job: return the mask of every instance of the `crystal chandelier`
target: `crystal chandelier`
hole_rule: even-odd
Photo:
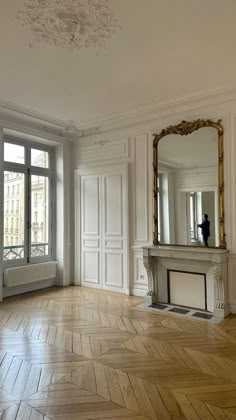
[[[17,17],[34,35],[36,41],[43,42],[56,46],[73,49],[79,49],[85,47],[105,48],[104,47],[109,37],[120,29],[120,25],[118,20],[114,15],[112,8],[111,0],[24,0],[24,8],[18,13]]]

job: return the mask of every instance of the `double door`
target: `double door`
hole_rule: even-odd
[[[127,229],[128,205],[127,182],[127,165],[120,164],[112,166],[94,168],[76,172],[76,252],[75,256],[76,260],[76,283],[84,286],[91,287],[100,288],[113,291],[128,293],[128,236]]]

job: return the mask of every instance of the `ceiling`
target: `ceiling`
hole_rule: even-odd
[[[154,103],[195,93],[236,85],[236,24],[236,0],[112,0],[115,13],[123,28],[110,38],[106,50],[98,55],[95,49],[86,49],[73,52],[47,45],[32,43],[32,35],[16,20],[16,15],[23,4],[23,0],[0,0],[0,98],[4,100],[62,120],[73,120],[79,123],[86,122]]]
[[[185,168],[217,166],[218,162],[218,133],[216,129],[211,127],[204,127],[186,136],[176,135],[169,135],[161,139],[158,145],[158,155],[159,161],[164,165],[169,165],[176,169],[180,168]]]

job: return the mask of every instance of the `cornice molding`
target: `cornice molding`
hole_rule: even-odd
[[[62,140],[65,139],[75,143],[87,137],[121,129],[126,129],[131,126],[140,126],[152,122],[156,123],[161,119],[178,116],[180,114],[189,111],[193,112],[215,106],[220,106],[228,102],[236,101],[236,87],[217,89],[203,92],[163,101],[154,102],[130,109],[126,109],[120,112],[107,115],[101,115],[95,120],[79,121],[64,121],[0,99],[0,122],[6,122],[14,126],[21,126],[49,134]]]
[[[146,104],[132,109],[127,109],[120,112],[107,115],[101,115],[96,119],[88,121],[80,121],[80,138],[90,135],[90,130],[96,127],[95,134],[99,134],[128,127],[134,125],[141,125],[156,120],[156,121],[171,116],[177,116],[177,115],[187,111],[196,111],[204,108],[222,105],[222,104],[236,100],[236,86],[234,86],[196,93],[168,100],[160,101],[150,104]]]
[[[90,127],[82,129],[79,127],[79,123],[75,121],[65,121],[51,117],[47,115],[12,103],[4,100],[0,99],[0,122],[8,124],[14,128],[18,126],[19,127],[27,128],[40,131],[54,136],[59,138],[63,138],[73,142],[74,140],[79,138],[84,137],[98,133],[99,128],[95,126]]]

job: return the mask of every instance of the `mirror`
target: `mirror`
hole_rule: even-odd
[[[178,126],[171,126],[154,135],[153,148],[153,166],[154,172],[153,183],[154,205],[154,219],[153,242],[155,246],[159,244],[172,245],[197,246],[218,248],[225,248],[223,188],[223,128],[220,120],[216,122],[209,120],[197,120],[192,122],[182,121]]]

